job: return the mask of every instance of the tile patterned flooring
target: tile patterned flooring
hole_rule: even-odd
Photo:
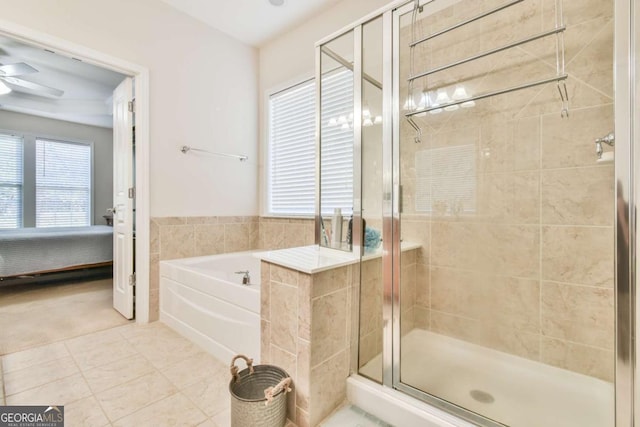
[[[227,427],[230,423],[228,384],[229,378],[228,367],[160,322],[147,325],[130,324],[6,355],[1,358],[3,386],[0,401],[4,400],[7,405],[34,404],[48,405],[56,404],[65,406],[66,425],[71,426],[192,426]]]

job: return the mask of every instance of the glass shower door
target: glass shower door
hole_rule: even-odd
[[[394,290],[398,293],[397,310],[394,387],[483,425],[604,427],[614,425],[614,187],[613,148],[605,142],[599,156],[593,142],[613,131],[613,1],[572,1],[563,12],[561,1],[532,2],[485,1],[435,1],[415,10],[413,2],[395,12],[394,54],[397,127],[394,131],[395,168],[399,185],[394,214],[400,233],[393,238],[396,246]]]

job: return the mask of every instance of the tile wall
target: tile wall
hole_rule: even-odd
[[[341,404],[346,398],[346,379],[351,369],[352,355],[356,354],[351,332],[357,319],[352,308],[358,281],[357,267],[347,266],[311,275],[302,273],[262,261],[261,270],[261,333],[261,362],[280,366],[290,374],[294,381],[295,393],[290,393],[288,411],[289,417],[300,427],[315,426]]]
[[[596,163],[594,140],[613,130],[613,9],[611,0],[579,0],[565,3],[567,87],[570,99],[570,117],[560,118],[561,105],[555,83],[475,102],[477,106],[416,118],[423,130],[422,143],[413,143],[414,131],[405,121],[401,127],[402,239],[423,244],[415,256],[415,291],[410,290],[403,310],[413,310],[406,323],[510,353],[611,381],[614,371],[613,209],[615,196],[613,164]],[[553,27],[553,0],[526,1],[483,22],[482,30],[473,24],[452,32],[437,42],[423,44],[416,53],[416,71],[434,67]],[[463,84],[470,95],[555,75],[555,38],[548,38],[419,80],[418,87],[446,88],[450,97],[457,84]],[[428,34],[502,3],[497,1],[465,2],[419,21],[419,33]],[[431,176],[420,170],[419,160],[427,154],[433,162]],[[401,52],[401,75],[410,75],[408,51]],[[462,159],[460,148],[470,147],[472,156]],[[414,254],[408,254],[402,262],[412,266]],[[407,43],[409,26],[403,30],[401,43]],[[414,275],[403,266],[402,275]],[[405,97],[407,86],[402,83],[401,92]]]
[[[171,259],[210,255],[258,249],[277,249],[314,244],[314,222],[310,219],[297,219],[232,216],[222,216],[220,217],[157,217],[150,220],[150,321],[158,320],[159,311],[159,261]]]

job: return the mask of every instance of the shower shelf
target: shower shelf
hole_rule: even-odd
[[[478,54],[418,73],[414,73],[413,66],[413,60],[415,53],[415,47],[419,44],[435,38],[444,34],[520,3],[525,0],[514,0],[446,28],[428,36],[420,38],[409,43],[411,55],[411,63],[410,76],[406,79],[409,83],[409,97],[413,93],[413,83],[419,79],[461,65],[547,37],[556,35],[556,73],[553,77],[493,91],[437,105],[437,104],[405,113],[405,117],[416,132],[415,142],[420,142],[421,134],[420,126],[414,121],[413,116],[428,112],[462,104],[473,101],[492,97],[549,83],[556,82],[562,105],[560,114],[563,118],[569,116],[569,102],[566,81],[568,77],[565,71],[565,57],[564,34],[566,27],[563,22],[562,0],[555,0],[555,28]],[[412,21],[412,35],[415,27],[416,12],[421,9],[417,0],[414,7],[414,13]],[[424,92],[430,90],[425,83]]]

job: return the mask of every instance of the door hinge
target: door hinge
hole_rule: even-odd
[[[128,189],[128,195],[129,199],[134,199],[136,194],[135,187],[132,187]]]
[[[135,100],[133,100],[128,102],[128,111],[132,113],[136,112],[135,111]]]
[[[133,274],[129,275],[129,285],[131,286],[135,286],[136,282],[136,273],[134,272]]]

